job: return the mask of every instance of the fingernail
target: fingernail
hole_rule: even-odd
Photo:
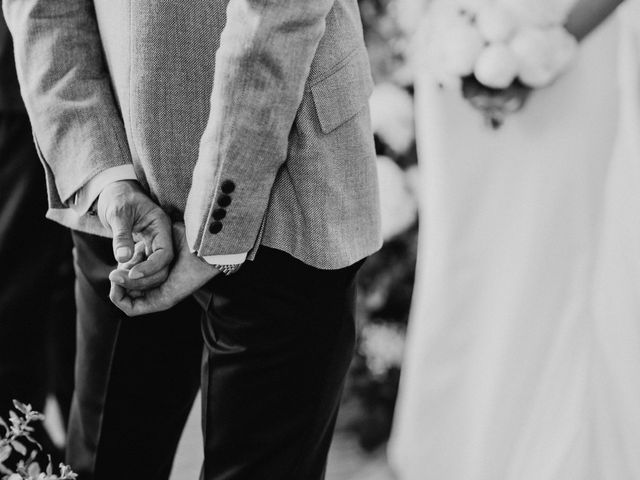
[[[131,254],[131,252],[130,248],[126,247],[118,247],[116,251],[116,255],[118,260],[122,260],[122,259],[126,260],[130,258]]]
[[[144,277],[144,274],[138,271],[130,271],[129,276],[130,279],[136,280],[141,278]]]
[[[121,286],[125,284],[124,280],[121,277],[117,276],[113,276],[111,279],[111,281]]]

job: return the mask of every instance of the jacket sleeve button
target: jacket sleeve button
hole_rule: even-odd
[[[217,208],[213,211],[212,215],[213,219],[218,221],[224,219],[226,216],[227,211],[223,208]]]
[[[221,222],[216,222],[218,221],[211,223],[209,227],[209,232],[214,235],[219,233],[222,230],[223,226]]]
[[[220,207],[228,207],[231,203],[231,197],[227,195],[222,195],[218,198],[217,203]]]
[[[221,191],[226,194],[230,194],[234,192],[236,187],[235,183],[233,181],[229,180],[225,180],[221,185]]]

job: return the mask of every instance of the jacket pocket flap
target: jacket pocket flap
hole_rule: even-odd
[[[333,73],[310,86],[321,128],[323,133],[328,134],[353,117],[366,105],[373,89],[373,81],[371,77],[370,67],[367,56],[358,50],[348,58],[343,66]]]

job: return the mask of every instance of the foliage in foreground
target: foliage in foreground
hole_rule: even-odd
[[[75,480],[77,476],[68,465],[60,464],[57,472],[55,472],[50,458],[44,472],[36,459],[43,448],[32,436],[34,430],[33,423],[44,421],[44,415],[32,409],[31,405],[25,404],[14,400],[14,405],[16,409],[9,412],[9,423],[0,416],[0,476],[0,480]],[[12,468],[6,464],[10,461],[15,461],[16,465]]]

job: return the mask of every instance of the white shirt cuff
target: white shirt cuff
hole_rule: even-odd
[[[81,216],[87,213],[104,188],[117,181],[128,180],[137,180],[132,164],[127,164],[122,166],[112,167],[103,171],[95,176],[86,184],[80,189],[75,194],[70,208],[77,214]]]
[[[201,257],[208,263],[214,265],[238,265],[243,264],[246,260],[248,253],[243,253],[239,254],[217,255],[205,256]]]
[[[76,192],[74,199],[70,207],[77,215],[83,215],[87,213],[104,188],[117,181],[128,180],[137,180],[132,164],[128,164],[107,169],[92,178],[86,185]],[[248,253],[242,253],[238,254],[218,255],[205,256],[201,257],[208,263],[214,265],[236,265],[243,264],[246,260]]]

